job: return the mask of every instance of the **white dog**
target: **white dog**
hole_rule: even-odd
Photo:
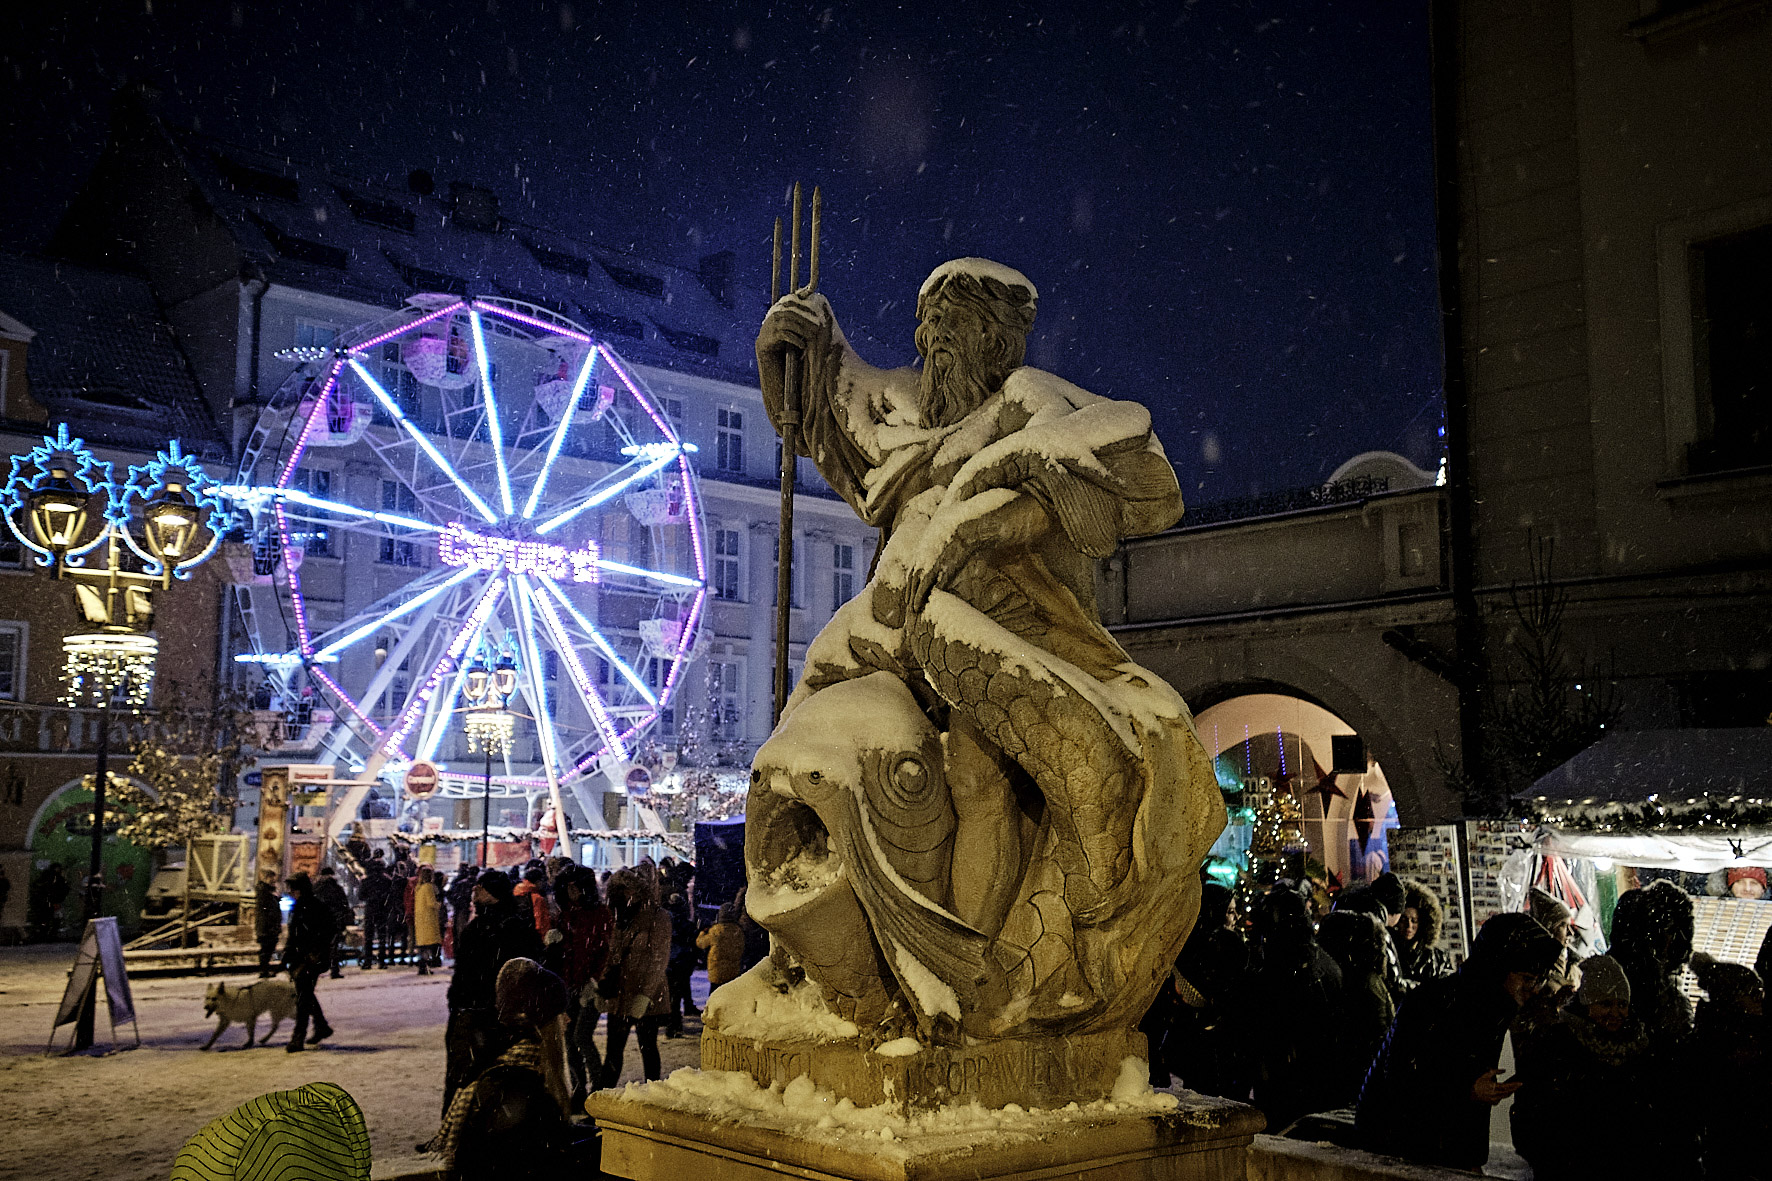
[[[259,1014],[266,1013],[273,1019],[270,1029],[258,1044],[263,1045],[271,1039],[283,1019],[293,1018],[296,1008],[296,995],[293,983],[285,979],[266,978],[243,986],[231,986],[223,982],[212,983],[206,992],[205,1015],[219,1017],[217,1028],[203,1048],[210,1049],[223,1031],[236,1021],[247,1025],[247,1038],[242,1048],[251,1047]]]

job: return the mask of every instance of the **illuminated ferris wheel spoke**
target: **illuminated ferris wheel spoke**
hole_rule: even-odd
[[[507,579],[500,574],[487,581],[462,624],[424,681],[422,689],[411,696],[381,738],[380,750],[388,755],[398,751],[412,727],[435,694],[441,682],[462,658],[468,647],[478,637],[504,595]]]
[[[440,527],[422,520],[389,512],[365,509],[342,502],[314,496],[293,488],[277,490],[276,494],[286,503],[286,512],[295,515],[287,506],[291,504],[334,515],[360,518],[415,531],[436,532]],[[297,519],[310,520],[314,518],[301,517]]]
[[[658,472],[675,458],[675,452],[655,457],[616,483],[602,488],[588,496],[574,506],[555,515],[536,528],[536,533],[545,535],[590,509],[607,502],[628,488]],[[636,456],[631,462],[638,462],[641,457]]]
[[[515,511],[496,398],[491,376],[489,353],[486,346],[483,323],[479,310],[470,310],[470,321],[481,384],[483,405],[489,440],[495,459],[502,506],[507,517]]]
[[[361,362],[354,356],[349,359],[349,364],[391,417],[401,426],[416,445],[455,486],[488,523],[496,523],[498,518],[489,505],[462,478],[417,424],[413,423],[395,401]]]
[[[598,693],[548,595],[532,593],[527,580],[522,578],[524,602],[533,601],[536,614],[540,615],[556,648],[567,664],[569,673],[587,710],[591,715],[607,746],[620,757],[624,757],[618,731],[611,718],[605,702]]]
[[[599,560],[597,564],[599,569],[616,573],[625,574],[666,585],[693,588],[701,587],[702,583],[697,579],[686,576],[650,570],[610,560]]]
[[[568,402],[553,429],[541,468],[526,499],[522,515],[524,519],[532,519],[552,469],[559,455],[566,436],[589,382],[599,351],[594,344],[588,351],[573,385]]]
[[[453,575],[439,584],[412,595],[414,587],[438,576],[445,567],[435,571],[396,592],[399,597],[397,603],[385,612],[340,638],[329,642],[315,652],[315,660],[325,660],[389,624],[423,607],[453,587],[479,572],[471,567],[457,570]],[[387,596],[383,602],[395,597]],[[316,637],[316,642],[326,637]]]
[[[597,647],[607,661],[613,665],[650,706],[657,707],[660,702],[651,690],[599,631],[573,604],[557,584],[544,576],[539,579],[572,617],[581,629]]]
[[[436,698],[421,730],[421,738],[416,759],[428,762],[435,758],[442,740],[450,730],[450,725],[468,672],[469,662],[463,660],[458,666],[447,693]]]
[[[536,724],[544,766],[551,786],[558,781],[561,752],[552,718],[548,714],[542,678],[543,662],[536,636],[530,597],[524,575],[513,575],[515,609],[520,622],[519,642],[523,649],[523,686]]]

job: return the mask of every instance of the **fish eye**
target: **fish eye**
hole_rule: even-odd
[[[919,761],[912,759],[904,759],[895,767],[895,772],[898,777],[908,779],[920,779],[924,773],[924,767]]]
[[[822,771],[815,770],[810,773],[809,779],[813,783],[818,783],[822,781]]]

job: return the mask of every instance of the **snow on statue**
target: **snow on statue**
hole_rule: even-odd
[[[1166,529],[1182,515],[1179,485],[1141,405],[1099,397],[1022,362],[1038,292],[1020,272],[976,258],[937,267],[918,293],[920,369],[876,370],[851,350],[823,296],[788,295],[769,312],[756,343],[766,407],[779,425],[784,361],[792,348],[804,354],[802,452],[883,541],[870,582],[815,639],[779,726],[754,760],[747,816],[748,909],[775,937],[770,973],[809,976],[835,1014],[882,1038],[912,1028],[932,1042],[1126,1030],[1145,1012],[1199,909],[1198,865],[1224,824],[1218,787],[1184,702],[1166,683],[1132,662],[1099,621],[1092,567],[1124,538]]]

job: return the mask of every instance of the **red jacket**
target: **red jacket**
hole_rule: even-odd
[[[568,989],[575,993],[587,984],[600,979],[607,964],[613,927],[613,914],[609,907],[598,902],[596,906],[582,907],[562,906],[559,922],[565,937],[564,976]]]
[[[545,936],[552,926],[551,915],[547,897],[535,883],[525,880],[517,883],[512,894],[524,905],[530,907],[537,933]]]

